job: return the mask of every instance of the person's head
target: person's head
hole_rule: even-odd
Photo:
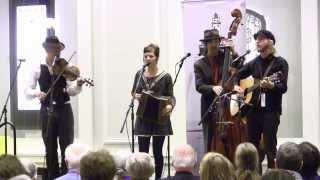
[[[267,30],[261,30],[254,34],[254,39],[256,40],[256,44],[257,50],[258,52],[263,53],[261,52],[271,51],[271,53],[274,53],[275,49],[274,50],[275,41],[276,43],[273,33]]]
[[[199,40],[203,42],[206,47],[206,53],[211,52],[217,52],[219,49],[220,44],[221,40],[221,38],[217,29],[209,29],[204,31],[204,38],[205,39]]]
[[[154,172],[154,163],[150,155],[146,153],[138,152],[139,153],[134,153],[130,155],[126,162],[126,169],[132,180],[146,180],[150,177],[151,177]]]
[[[49,57],[53,58],[55,56],[59,56],[61,51],[65,48],[65,45],[61,42],[59,40],[57,36],[48,36],[45,40],[42,45],[46,52],[48,56]]]
[[[269,169],[262,175],[261,180],[295,180],[295,177],[291,174],[285,170],[281,169]]]
[[[32,161],[24,159],[25,160],[21,160],[21,162],[25,169],[28,174],[28,175],[31,179],[36,180],[37,178],[37,168],[35,164],[35,163],[32,162]]]
[[[65,159],[67,166],[68,164],[68,169],[75,169],[80,170],[80,161],[83,156],[89,152],[89,147],[83,144],[78,143],[74,143],[67,146],[67,147],[65,151]]]
[[[154,66],[155,65],[158,63],[160,53],[160,49],[158,45],[154,44],[150,43],[152,44],[150,44],[145,47],[144,46],[143,53],[143,59],[145,64],[149,64]]]
[[[305,177],[310,177],[316,175],[320,165],[320,154],[318,148],[312,144],[308,142],[302,142],[299,146],[300,152],[302,153],[303,159],[303,164],[301,170],[299,171],[302,176]]]
[[[222,155],[218,153],[210,152],[205,155],[202,159],[200,163],[200,176],[201,180],[209,180],[213,179],[226,180],[230,180],[235,179],[235,174],[233,166],[229,160],[225,157]]]
[[[257,150],[253,144],[249,143],[242,143],[238,145],[235,152],[235,165],[237,169],[237,175],[238,179],[254,179],[254,177],[258,175],[258,172],[259,158]]]
[[[126,151],[118,151],[117,153],[113,154],[113,157],[116,165],[117,171],[116,173],[117,179],[122,179],[129,174],[127,172],[125,165],[126,167],[126,160],[130,157],[131,153],[132,152]]]
[[[113,179],[116,172],[116,167],[113,159],[109,152],[106,150],[100,150],[93,152],[89,152],[88,154],[84,155],[80,161],[80,175],[82,180],[111,180]]]
[[[249,143],[242,143],[238,145],[235,152],[235,165],[237,169],[247,170],[254,171],[258,171],[259,159],[258,152],[256,148],[253,144]]]
[[[196,154],[193,148],[189,145],[181,145],[179,146],[178,146],[174,149],[172,162],[173,164],[174,169],[175,167],[176,172],[183,171],[193,172],[195,164],[196,164]]]
[[[18,159],[16,156],[11,155],[7,154],[8,155],[1,155],[0,158],[0,179],[7,179],[20,175],[24,174],[27,175],[27,173],[22,164]]]
[[[24,174],[22,175],[15,176],[7,180],[32,180],[30,177]]]
[[[277,168],[282,169],[290,170],[294,171],[298,171],[301,169],[303,162],[303,158],[299,148],[298,144],[292,142],[288,142],[281,145],[280,146],[276,154],[276,164]]]

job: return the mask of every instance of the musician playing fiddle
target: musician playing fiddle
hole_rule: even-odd
[[[49,36],[42,45],[45,50],[47,55],[44,63],[39,66],[33,71],[29,80],[27,88],[25,89],[25,93],[28,99],[38,98],[41,103],[40,114],[40,118],[42,126],[42,136],[46,152],[46,162],[48,173],[46,179],[52,180],[63,174],[66,174],[67,168],[64,158],[65,158],[65,149],[69,144],[73,143],[74,137],[74,119],[72,109],[70,102],[70,96],[75,96],[81,92],[84,81],[80,78],[77,79],[76,83],[66,80],[65,76],[58,77],[58,75],[52,72],[59,58],[60,53],[66,46],[55,36]],[[58,139],[61,152],[61,172],[59,166],[57,147],[58,149],[57,141]],[[59,79],[50,93],[47,93],[55,79]],[[36,90],[37,82],[39,83],[40,91]]]

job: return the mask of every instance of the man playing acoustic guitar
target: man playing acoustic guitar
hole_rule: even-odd
[[[251,75],[254,79],[259,79],[260,86],[253,91],[253,96],[251,102],[252,106],[247,115],[248,121],[248,131],[249,141],[254,144],[259,151],[260,155],[260,161],[262,162],[264,158],[264,154],[259,147],[262,134],[263,136],[264,150],[267,156],[268,164],[268,168],[274,168],[275,164],[274,160],[276,155],[277,137],[277,133],[280,120],[280,116],[282,112],[282,96],[287,90],[288,64],[286,60],[281,57],[275,57],[275,37],[270,31],[264,30],[259,30],[254,36],[259,54],[256,58],[246,64],[240,70],[235,79],[236,84],[234,90],[242,93],[245,91],[238,85],[240,80],[246,78]],[[271,81],[268,77],[274,74],[282,74],[276,81]],[[260,172],[261,170],[261,162],[260,164]]]

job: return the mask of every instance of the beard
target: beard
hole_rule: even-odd
[[[265,46],[261,46],[259,47],[258,45],[257,50],[259,53],[266,52],[269,48],[270,50],[270,46],[268,45],[263,45]]]

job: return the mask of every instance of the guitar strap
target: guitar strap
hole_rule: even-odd
[[[266,78],[273,65],[275,60],[273,59],[268,66],[265,72],[264,73],[263,77],[261,79],[265,78],[265,76]],[[260,71],[262,75],[262,68],[260,64]]]
[[[262,75],[262,68],[261,63],[259,67],[260,67],[260,69],[261,79],[262,81],[266,76],[267,78],[267,76],[271,69],[274,63],[275,59],[272,59],[270,63],[264,73],[262,77]],[[257,105],[260,103],[261,105],[264,104],[262,107],[266,106],[265,105],[265,100],[266,96],[265,98],[265,93],[263,93],[263,100],[261,98],[262,93],[261,92],[261,87],[259,90],[259,94],[258,98]],[[264,101],[263,104],[261,101]]]

